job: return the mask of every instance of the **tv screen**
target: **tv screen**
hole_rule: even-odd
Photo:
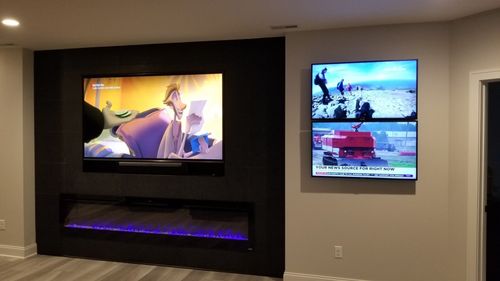
[[[412,119],[417,119],[417,66],[417,60],[395,60],[391,61],[356,62],[338,63],[313,64],[311,68],[311,107],[312,119],[360,119],[364,120],[375,119],[397,119],[401,118]]]
[[[312,122],[312,176],[319,177],[377,178],[415,180],[417,179],[417,122],[413,121],[397,122],[384,122]]]
[[[128,165],[165,164],[189,162],[221,162],[223,158],[222,88],[222,73],[211,74],[123,76],[111,77],[84,77],[83,82],[84,102],[83,111],[83,150],[84,160],[116,162],[122,161]]]

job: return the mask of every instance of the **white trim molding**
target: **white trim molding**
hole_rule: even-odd
[[[21,258],[27,258],[33,256],[37,254],[37,247],[36,243],[31,244],[25,247],[16,246],[4,245],[0,245],[0,256],[8,257]]]
[[[352,278],[335,277],[319,275],[305,274],[301,273],[289,272],[285,272],[283,277],[284,281],[369,281],[371,280],[351,279]]]
[[[471,72],[469,80],[469,94],[468,153],[468,180],[467,187],[468,191],[467,202],[467,214],[466,277],[468,281],[485,281],[485,216],[484,209],[486,201],[485,195],[486,191],[486,172],[485,165],[486,161],[485,142],[486,132],[485,128],[486,124],[485,113],[486,115],[485,104],[485,91],[487,83],[500,80],[500,69],[498,70],[490,70]]]

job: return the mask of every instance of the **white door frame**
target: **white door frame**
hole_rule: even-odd
[[[484,211],[486,200],[486,156],[485,152],[486,122],[485,116],[486,112],[485,108],[486,104],[486,87],[487,83],[500,80],[500,69],[490,70],[471,72],[469,83],[469,116],[468,139],[469,143],[468,148],[468,185],[467,208],[467,243],[466,266],[466,273],[467,281],[485,281],[486,265],[485,236],[486,224]]]

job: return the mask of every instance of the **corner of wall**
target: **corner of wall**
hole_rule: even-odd
[[[0,164],[0,177],[2,177],[2,184],[0,188],[0,218],[6,220],[7,229],[0,232],[0,255],[19,257],[25,257],[36,254],[35,234],[34,169],[34,146],[33,67],[33,52],[17,47],[0,48],[0,110],[6,118],[0,121],[0,145],[4,150],[3,156],[10,160]]]
[[[32,245],[36,241],[35,228],[35,170],[34,131],[34,70],[33,51],[25,49],[23,49],[23,69],[22,73],[23,77],[23,130],[23,179],[24,213],[24,237],[25,245]]]

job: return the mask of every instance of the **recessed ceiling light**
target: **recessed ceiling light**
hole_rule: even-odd
[[[20,23],[17,20],[9,18],[5,18],[7,19],[3,19],[2,22],[3,25],[13,27],[19,26]]]

